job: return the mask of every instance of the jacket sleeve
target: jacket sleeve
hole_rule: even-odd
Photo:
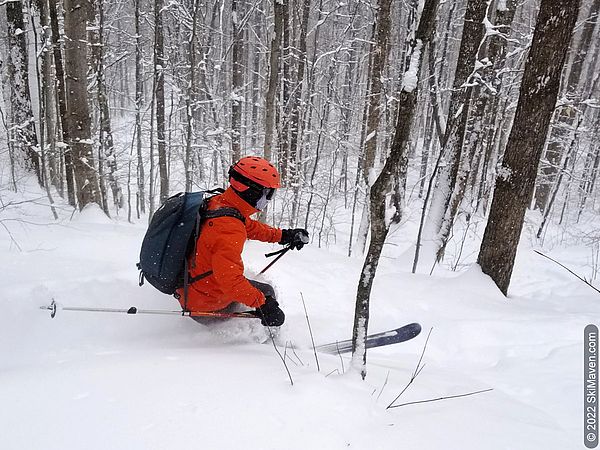
[[[216,229],[211,235],[216,237],[211,243],[212,251],[212,267],[214,279],[224,294],[233,301],[237,301],[254,308],[261,306],[265,303],[265,298],[263,293],[250,284],[244,275],[244,267],[241,256],[246,236],[243,224],[237,219],[225,217],[212,221]]]
[[[261,222],[246,218],[246,231],[248,239],[261,241],[275,243],[280,241],[282,236],[282,230],[277,228],[272,227]]]

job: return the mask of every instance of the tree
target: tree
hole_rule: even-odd
[[[188,86],[186,100],[186,139],[185,162],[184,162],[186,177],[186,192],[192,191],[193,168],[192,159],[192,149],[194,126],[194,118],[193,109],[196,98],[196,54],[197,24],[200,7],[199,0],[194,0],[192,15],[192,22],[188,46],[188,60],[190,68]]]
[[[484,0],[468,0],[466,10],[462,35],[450,102],[447,124],[442,140],[442,150],[444,163],[437,175],[436,187],[427,220],[426,236],[435,242],[436,259],[442,259],[443,249],[451,230],[458,204],[462,199],[462,193],[461,184],[466,182],[464,171],[459,170],[463,154],[463,144],[471,96],[474,84],[475,65],[485,32],[484,22],[488,1]]]
[[[65,54],[66,104],[68,113],[67,118],[71,150],[72,154],[77,199],[80,210],[90,203],[100,204],[101,200],[99,190],[97,173],[94,164],[94,159],[91,135],[91,119],[88,105],[87,76],[88,67],[87,60],[87,36],[86,31],[91,3],[87,0],[65,0],[64,6]]]
[[[589,51],[593,42],[593,35],[600,8],[600,0],[593,0],[589,14],[582,27],[581,37],[577,43],[572,40],[572,62],[569,69],[566,65],[563,72],[568,74],[562,90],[562,96],[566,101],[564,105],[557,109],[550,133],[546,150],[540,166],[540,179],[535,192],[535,207],[541,210],[546,216],[549,212],[548,207],[550,192],[559,172],[560,163],[566,148],[568,149],[574,125],[580,112],[586,106],[578,104],[583,100],[583,90],[580,86],[580,80],[582,75],[584,63],[588,55],[593,54]]]
[[[8,28],[9,48],[10,46],[9,58],[10,68],[9,73],[10,97],[12,117],[11,126],[14,130],[16,148],[21,150],[29,168],[36,174],[39,184],[43,185],[42,174],[39,156],[37,152],[38,142],[35,127],[35,123],[32,109],[29,85],[28,55],[25,37],[25,26],[23,16],[23,9],[21,1],[10,1],[6,5],[6,13]]]
[[[164,0],[155,0],[155,7],[154,11],[155,15],[154,66],[154,88],[156,121],[157,143],[160,186],[159,200],[161,204],[169,197],[169,186],[166,147],[165,128],[165,82],[164,75],[166,68],[166,59],[164,55],[164,37],[163,20]],[[150,199],[151,209],[151,215],[154,211],[153,204],[153,198]],[[151,197],[153,181],[150,179],[151,187]]]
[[[137,187],[138,189],[137,202],[138,219],[140,213],[145,214],[145,185],[144,162],[142,152],[142,110],[141,112],[144,92],[142,58],[142,40],[140,22],[140,14],[141,16],[140,6],[141,0],[135,0],[134,11],[135,51],[135,128],[137,163]]]
[[[410,65],[404,74],[402,87],[399,95],[395,131],[389,155],[381,172],[370,190],[371,238],[359,280],[358,284],[352,341],[353,355],[352,360],[353,366],[360,369],[362,378],[366,377],[366,337],[368,333],[369,309],[370,294],[382,249],[390,227],[386,222],[386,195],[390,188],[394,174],[400,181],[401,186],[405,177],[408,163],[406,152],[410,136],[410,132],[416,107],[418,77],[423,59],[423,55],[432,36],[435,17],[439,0],[426,0],[411,48],[410,57]],[[402,211],[396,211],[397,215],[402,216]]]
[[[270,160],[272,156],[273,134],[275,123],[275,119],[276,97],[279,75],[281,46],[283,30],[283,19],[285,6],[284,1],[274,1],[274,28],[272,37],[269,61],[269,76],[265,104],[265,134],[263,151],[265,159]]]
[[[62,142],[68,145],[71,141],[69,134],[69,123],[67,109],[67,101],[65,81],[65,75],[61,45],[61,38],[57,6],[57,2],[53,1],[49,1],[49,12],[52,35],[53,56],[56,81],[56,95],[58,103],[60,131],[62,136]],[[76,206],[75,178],[74,175],[73,154],[71,149],[67,148],[63,152],[68,203],[72,206]]]
[[[103,177],[104,169],[102,165],[106,164],[108,170],[107,177],[112,193],[113,203],[117,209],[123,207],[123,199],[122,192],[117,179],[117,161],[112,129],[105,73],[105,39],[104,0],[94,0],[94,10],[90,11],[90,20],[95,22],[91,36],[92,45],[91,49],[92,59],[92,65],[95,72],[96,90],[99,113],[99,144],[98,165],[100,177],[100,187],[104,199],[106,196]],[[109,215],[108,202],[104,200],[103,204],[106,214]]]
[[[231,6],[232,10],[232,96],[231,117],[232,139],[232,160],[236,161],[240,159],[241,155],[242,107],[242,93],[244,68],[242,64],[243,44],[243,38],[240,21],[237,0],[232,0]]]
[[[531,47],[526,62],[513,126],[511,130],[503,160],[497,179],[489,216],[478,258],[482,270],[491,277],[502,292],[507,295],[526,210],[531,198],[538,166],[559,91],[560,77],[564,64],[570,40],[577,17],[579,4],[571,0],[542,0]]]
[[[307,32],[311,0],[303,0],[302,3],[300,30],[298,41],[297,58],[298,63],[296,72],[297,76],[297,84],[293,92],[291,100],[291,108],[289,122],[290,133],[289,156],[289,164],[290,177],[293,183],[298,183],[298,175],[299,171],[298,160],[298,143],[300,127],[300,122],[301,102],[304,85],[306,64],[307,42]],[[287,167],[287,162],[284,167]]]

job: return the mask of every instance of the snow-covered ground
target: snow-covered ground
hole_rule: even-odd
[[[38,308],[54,299],[64,305],[175,310],[178,303],[147,285],[139,288],[136,264],[145,224],[108,219],[94,208],[73,215],[65,208],[57,225],[52,220],[43,197],[38,204],[26,202],[3,210],[0,229],[0,449],[411,449],[582,449],[583,331],[586,324],[600,321],[600,296],[561,268],[534,253],[527,238],[520,249],[508,301],[475,265],[456,273],[437,267],[433,275],[410,273],[410,243],[414,238],[414,224],[409,223],[393,233],[375,280],[369,332],[381,331],[412,322],[421,322],[424,332],[411,342],[369,351],[367,380],[349,370],[349,357],[319,355],[320,372],[316,366],[301,298],[305,300],[317,344],[347,338],[351,335],[356,284],[363,259],[344,257],[344,245],[321,250],[314,245],[287,255],[267,272],[265,279],[275,285],[288,318],[277,339],[293,378],[293,387],[272,345],[263,345],[264,330],[252,320],[240,319],[206,327],[180,316],[141,316],[61,311],[54,320]],[[410,380],[430,329],[434,328],[423,361],[425,368],[397,403],[416,401],[492,388],[490,392],[463,398],[385,409]],[[549,253],[587,276],[589,248],[557,245]],[[249,242],[245,255],[249,276],[267,264],[262,254],[278,246]],[[3,194],[3,204],[43,196],[34,190],[26,197]],[[465,251],[465,262],[472,260],[475,243]]]

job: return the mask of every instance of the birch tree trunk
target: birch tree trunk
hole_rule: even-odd
[[[489,216],[478,258],[482,271],[491,277],[505,296],[507,294],[526,210],[530,201],[538,167],[559,90],[560,78],[579,8],[578,2],[570,0],[542,0],[531,47],[527,59],[520,90],[520,94],[514,120],[496,185]]]

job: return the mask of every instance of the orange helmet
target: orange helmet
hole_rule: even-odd
[[[273,189],[281,187],[281,181],[280,176],[276,168],[264,158],[252,156],[248,156],[242,158],[231,167],[229,172],[230,178],[233,178],[233,181],[238,181],[245,184],[249,187],[241,177],[235,175],[240,175],[248,180],[257,184],[264,188],[271,188]]]

